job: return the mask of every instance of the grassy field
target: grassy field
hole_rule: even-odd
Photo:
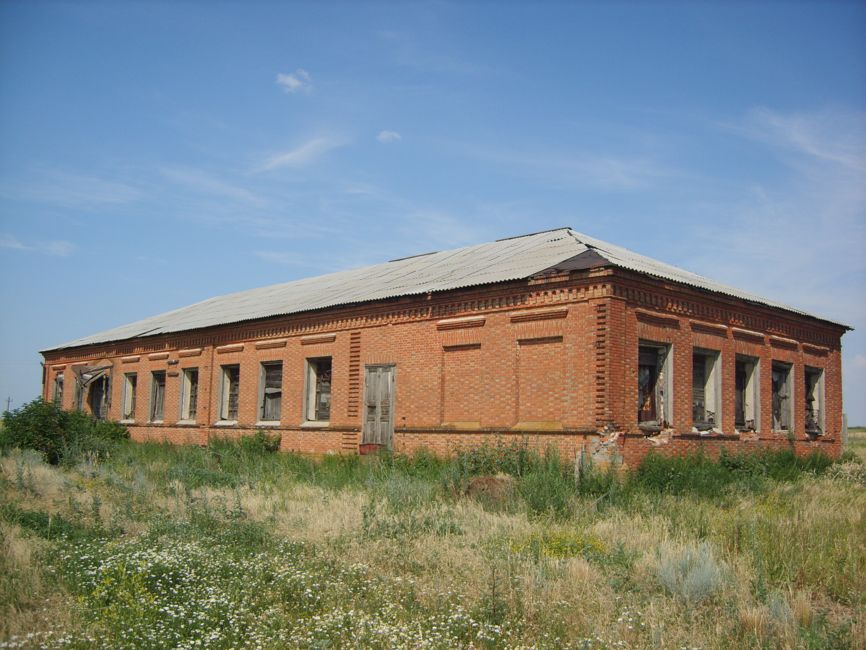
[[[492,447],[447,463],[422,454],[413,458],[330,457],[318,462],[295,455],[270,453],[255,444],[181,448],[120,443],[108,458],[67,467],[47,465],[35,452],[8,451],[0,460],[0,647],[225,648],[233,647],[370,648],[535,647],[620,648],[866,648],[866,466],[855,461],[794,471],[779,458],[754,467],[742,459],[730,459],[725,467],[704,462],[649,464],[641,474],[623,482],[587,469],[579,479],[555,458],[534,458],[522,448]],[[852,434],[850,449],[866,462],[866,432]],[[495,479],[472,478],[505,471]]]

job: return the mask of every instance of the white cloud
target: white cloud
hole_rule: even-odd
[[[229,183],[196,169],[186,168],[168,168],[161,170],[163,175],[170,180],[191,190],[198,193],[211,195],[255,205],[261,205],[265,203],[264,199],[250,191]]]
[[[750,112],[737,124],[722,127],[763,145],[763,151],[783,164],[783,173],[741,187],[741,193],[717,204],[706,203],[702,206],[703,220],[692,246],[682,248],[682,265],[697,272],[855,328],[843,337],[844,365],[843,372],[845,407],[854,422],[866,422],[866,408],[858,397],[866,393],[866,370],[862,361],[866,356],[866,257],[866,159],[862,113],[829,109],[811,113],[797,112],[785,113],[762,108]],[[725,251],[723,255],[707,255],[709,249]]]
[[[276,84],[282,87],[286,93],[292,94],[301,91],[310,92],[312,79],[308,72],[303,69],[299,68],[293,73],[278,73],[276,76]]]
[[[816,160],[834,163],[858,172],[866,172],[866,113],[855,111],[827,109],[810,113],[784,113],[764,107],[759,107],[750,111],[744,123],[730,127],[748,137],[796,154],[804,155]]]
[[[376,137],[378,141],[384,143],[388,143],[397,141],[401,140],[402,136],[398,132],[389,130],[381,130]]]
[[[39,203],[47,203],[72,208],[91,207],[99,205],[116,205],[134,202],[142,197],[142,192],[137,188],[126,183],[106,179],[96,176],[77,174],[50,170],[36,172],[35,176],[13,183],[8,182],[0,186],[0,194],[13,199]]]
[[[345,141],[330,137],[316,137],[290,150],[270,156],[255,171],[262,172],[284,167],[301,168],[313,163],[329,152],[344,145]]]
[[[636,155],[620,155],[587,151],[577,151],[565,153],[558,151],[526,151],[507,148],[457,145],[450,145],[458,154],[510,168],[520,175],[542,180],[544,183],[567,188],[575,188],[613,192],[627,192],[651,188],[674,179],[684,179],[686,172],[673,168],[654,158]]]
[[[276,264],[291,266],[306,266],[306,262],[298,258],[298,255],[285,251],[255,251],[254,253],[256,256],[264,261]]]
[[[72,242],[58,240],[38,241],[31,244],[25,244],[12,235],[6,234],[0,234],[0,248],[5,248],[27,252],[33,252],[62,257],[68,256],[75,250],[76,246]]]

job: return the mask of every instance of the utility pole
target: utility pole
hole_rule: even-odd
[[[11,397],[7,397],[6,404],[6,411],[10,411],[11,403]]]

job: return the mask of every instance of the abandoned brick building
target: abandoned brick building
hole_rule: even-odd
[[[618,247],[564,228],[221,296],[45,350],[43,396],[69,409],[77,408],[126,423],[134,439],[204,444],[213,436],[237,436],[263,429],[280,432],[282,449],[316,453],[355,453],[382,446],[406,453],[424,447],[439,453],[492,440],[525,440],[541,449],[553,444],[567,458],[583,451],[632,464],[653,448],[662,453],[791,445],[800,453],[816,448],[838,456],[842,429],[841,336],[850,328],[717,283]]]

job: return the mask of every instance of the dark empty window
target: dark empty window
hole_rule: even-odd
[[[638,364],[638,410],[637,417],[640,428],[649,431],[660,430],[669,424],[670,419],[668,405],[670,397],[667,387],[670,379],[669,364],[669,346],[665,344],[642,343],[639,347]]]
[[[306,420],[311,421],[330,421],[332,362],[331,357],[320,358],[307,360],[307,373]]]

